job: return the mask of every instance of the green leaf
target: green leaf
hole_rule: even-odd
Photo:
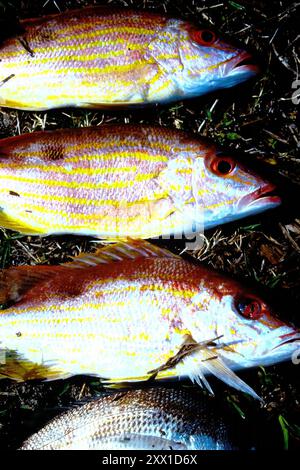
[[[238,413],[242,419],[246,419],[246,415],[245,414],[239,406],[229,397],[227,397],[227,400],[233,407]]]
[[[276,287],[281,280],[283,276],[284,275],[280,274],[276,276],[275,276],[266,283],[267,286],[271,288],[272,288]]]
[[[236,140],[241,138],[242,137],[238,134],[234,132],[230,132],[226,134],[227,139],[232,140]]]
[[[69,390],[70,386],[70,384],[66,383],[63,388],[58,394],[58,396],[62,396],[63,395]]]
[[[240,4],[233,1],[229,1],[229,4],[234,8],[240,10],[245,10],[245,8],[242,4],[241,6]]]
[[[252,224],[254,225],[250,225],[242,227],[243,230],[248,231],[254,231],[262,225],[260,224]]]
[[[281,415],[279,415],[278,418],[279,423],[281,427],[283,435],[283,441],[284,449],[287,450],[288,450],[289,444],[289,429],[288,431],[289,425],[285,418]]]

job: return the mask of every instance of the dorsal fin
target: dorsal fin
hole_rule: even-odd
[[[153,257],[170,258],[179,258],[178,256],[165,249],[159,247],[144,240],[130,240],[127,242],[122,242],[103,247],[92,253],[83,253],[76,257],[74,257],[72,262],[64,264],[64,266],[68,266],[72,268],[85,268],[103,264],[108,264],[114,262],[120,262],[126,260],[134,260],[140,258],[149,258]]]
[[[41,282],[46,280],[56,275],[58,271],[56,266],[19,266],[0,270],[0,305],[4,305],[18,302],[27,291]]]
[[[63,268],[75,268],[84,269],[97,266],[101,264],[108,264],[114,262],[120,262],[126,260],[134,260],[141,258],[161,257],[166,258],[180,258],[169,251],[142,240],[131,240],[127,243],[118,243],[103,247],[99,249],[94,253],[83,253],[74,258],[72,262],[65,263],[59,266],[49,266],[45,265],[12,267],[7,269],[0,270],[0,305],[9,305],[20,301],[25,294],[32,288],[40,283],[49,279],[62,272]]]

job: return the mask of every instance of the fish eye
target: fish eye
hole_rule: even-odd
[[[211,164],[211,168],[213,172],[219,176],[224,176],[228,175],[232,173],[236,165],[234,160],[232,158],[228,157],[217,157],[212,160]]]
[[[209,30],[205,29],[201,30],[198,30],[193,33],[193,40],[199,44],[206,46],[212,45],[216,40],[216,36],[215,33]]]
[[[253,320],[259,319],[262,315],[262,310],[260,302],[258,300],[250,299],[240,299],[237,303],[236,307],[239,313],[244,317],[248,319]]]

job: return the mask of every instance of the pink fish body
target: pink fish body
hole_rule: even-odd
[[[281,200],[270,193],[275,187],[231,156],[224,156],[212,145],[179,131],[151,126],[117,125],[36,133],[0,140],[0,225],[23,233],[44,235],[65,233],[96,236],[107,239],[144,238],[174,234],[194,234],[205,229],[277,206]]]
[[[0,105],[28,110],[39,110],[69,106],[90,107],[154,103],[194,97],[221,88],[230,87],[257,74],[257,67],[250,63],[251,57],[248,53],[225,43],[212,32],[194,26],[186,21],[174,19],[161,15],[125,10],[115,10],[93,7],[21,22],[22,33],[6,40],[0,46]]]

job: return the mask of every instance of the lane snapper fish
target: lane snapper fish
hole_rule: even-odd
[[[6,307],[0,314],[0,347],[5,357],[0,372],[1,376],[22,380],[38,378],[57,379],[79,374],[101,377],[106,384],[186,377],[213,392],[206,376],[211,373],[228,384],[257,398],[257,394],[235,374],[234,370],[274,363],[289,359],[299,345],[300,336],[299,331],[275,317],[266,303],[250,289],[227,277],[174,255],[168,251],[143,241],[132,241],[128,244],[116,244],[100,249],[96,254],[83,254],[68,264],[60,266],[20,266],[3,270],[0,285],[0,303]],[[11,350],[16,356],[10,355]]]
[[[0,140],[0,226],[27,234],[47,235],[52,234],[77,234],[94,236],[105,239],[148,238],[164,235],[177,234],[191,235],[211,227],[277,206],[280,202],[280,198],[271,194],[276,187],[261,177],[230,155],[223,154],[213,145],[177,130],[141,125],[111,125],[99,127],[38,132]]]
[[[90,107],[121,106],[173,101],[198,96],[217,89],[231,87],[256,75],[259,69],[254,65],[250,54],[225,42],[213,32],[204,28],[197,27],[185,21],[161,15],[139,11],[103,9],[103,7],[90,7],[49,16],[20,21],[20,33],[4,40],[0,46],[0,106],[10,107],[25,110],[43,110],[67,106]]]
[[[20,450],[195,450],[230,450],[237,449],[231,426],[218,409],[214,401],[200,393],[178,389],[160,388],[145,389],[118,393],[98,398],[70,410],[53,419],[40,430],[25,441]]]

